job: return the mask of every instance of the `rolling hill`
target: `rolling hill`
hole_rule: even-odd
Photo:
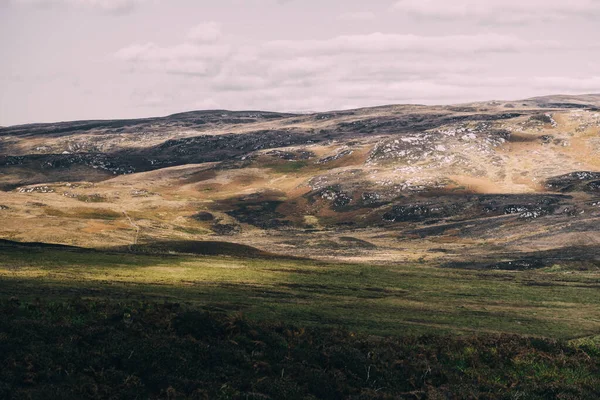
[[[600,203],[600,95],[552,96],[509,102],[498,101],[448,106],[397,105],[302,115],[256,111],[194,111],[158,118],[127,120],[61,122],[0,128],[1,237],[8,240],[44,242],[98,248],[190,241],[212,241],[238,243],[285,255],[341,260],[387,262],[418,260],[441,265],[504,268],[507,262],[540,267],[560,262],[598,263]]]
[[[0,356],[0,398],[335,399],[518,399],[582,399],[599,397],[600,344],[600,95],[544,97],[512,102],[491,102],[446,106],[399,105],[304,115],[250,111],[196,111],[150,119],[64,122],[0,128]]]

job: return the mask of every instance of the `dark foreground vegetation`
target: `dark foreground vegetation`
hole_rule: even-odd
[[[225,313],[212,309],[192,309],[176,303],[144,302],[106,302],[80,299],[54,302],[37,300],[24,302],[14,298],[0,300],[0,399],[186,399],[485,399],[600,399],[600,350],[592,344],[576,346],[561,342],[510,335],[456,336],[430,335],[380,338],[336,329],[292,327],[281,323],[250,321],[240,314]]]

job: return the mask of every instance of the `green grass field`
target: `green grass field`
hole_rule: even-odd
[[[74,296],[93,299],[152,300],[188,303],[195,307],[215,307],[230,311],[242,312],[254,320],[284,321],[302,326],[314,325],[343,328],[358,332],[381,335],[484,332],[521,334],[559,339],[572,339],[599,334],[600,330],[600,273],[596,271],[569,271],[556,266],[547,270],[525,271],[479,271],[437,268],[418,264],[390,266],[340,264],[273,258],[245,258],[219,256],[157,255],[69,251],[61,249],[19,248],[3,247],[0,260],[0,287],[3,297],[68,299]]]
[[[596,270],[576,271],[557,266],[545,270],[513,272],[443,269],[420,264],[390,266],[337,264],[272,257],[258,252],[251,258],[210,255],[156,255],[0,244],[0,359],[5,367],[0,372],[0,398],[79,399],[87,398],[306,399],[444,399],[448,398],[499,399],[579,399],[600,397],[600,317],[599,274]],[[224,246],[230,254],[247,249]]]

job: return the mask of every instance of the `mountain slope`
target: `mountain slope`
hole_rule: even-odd
[[[543,262],[598,262],[594,246],[599,245],[600,191],[600,95],[552,96],[512,102],[493,102],[446,106],[399,105],[303,115],[257,112],[205,111],[184,113],[161,118],[119,121],[83,121],[0,128],[0,186],[2,192],[0,238],[105,247],[170,240],[226,240],[280,253],[314,257],[385,261],[422,260],[451,265],[460,260],[483,266],[557,248],[572,249]]]

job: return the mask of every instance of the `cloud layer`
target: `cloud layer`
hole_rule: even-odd
[[[73,7],[83,9],[93,9],[112,14],[118,14],[130,12],[138,6],[144,3],[148,3],[153,0],[8,0],[16,5],[21,5],[41,7]]]
[[[366,3],[359,0],[201,0],[0,0],[4,6],[0,15],[0,54],[7,55],[0,65],[0,125],[18,122],[60,119],[127,117],[164,114],[197,108],[263,109],[290,111],[309,111],[399,103],[452,103],[494,99],[512,99],[556,93],[600,92],[599,64],[600,0],[575,0],[568,2],[553,0],[389,0]]]
[[[575,16],[587,16],[600,13],[600,0],[573,0],[569,1],[555,0],[456,0],[451,1],[441,0],[400,0],[393,5],[394,10],[422,17],[444,19],[471,19],[488,21],[516,23],[537,20],[560,20]]]
[[[296,111],[343,107],[404,101],[442,101],[458,97],[466,99],[486,88],[522,84],[516,79],[483,77],[488,68],[483,60],[508,54],[534,53],[559,48],[560,44],[553,41],[527,40],[510,35],[488,33],[484,34],[432,36],[376,33],[357,35],[343,35],[321,40],[279,40],[256,43],[245,41],[236,41],[223,35],[218,24],[206,22],[191,28],[181,41],[168,46],[160,46],[154,43],[132,44],[117,51],[114,56],[129,67],[132,73],[162,74],[184,77],[195,90],[177,89],[182,96],[195,104],[193,92],[204,98],[200,104],[220,104],[224,106],[247,108],[256,103],[262,108]],[[161,98],[171,99],[175,96],[165,88]]]

